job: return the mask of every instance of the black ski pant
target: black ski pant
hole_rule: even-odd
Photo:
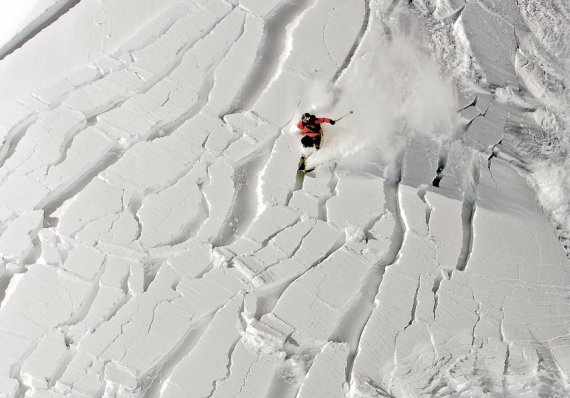
[[[311,137],[305,135],[301,140],[302,145],[305,147],[312,147],[314,146],[317,150],[320,148],[321,140],[321,136]]]

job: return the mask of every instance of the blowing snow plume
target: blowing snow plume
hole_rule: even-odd
[[[408,137],[417,133],[434,137],[451,136],[457,118],[456,114],[457,104],[452,82],[441,76],[433,59],[412,35],[398,36],[388,42],[380,26],[372,26],[355,56],[353,63],[342,76],[335,86],[321,82],[315,83],[306,94],[300,112],[310,110],[319,115],[324,115],[336,118],[351,110],[355,112],[337,125],[326,127],[323,148],[307,160],[308,167],[331,160],[340,160],[358,152],[358,159],[347,162],[389,161]]]

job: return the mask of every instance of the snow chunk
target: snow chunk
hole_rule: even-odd
[[[74,248],[70,253],[63,266],[64,269],[81,277],[87,280],[92,280],[99,272],[105,259],[105,256],[97,250],[90,247],[81,245]]]
[[[38,237],[40,242],[41,248],[41,254],[40,258],[37,262],[53,265],[59,265],[63,262],[61,254],[59,250],[59,245],[57,239],[57,235],[54,229],[50,228],[43,228],[38,231]]]
[[[47,336],[43,338],[35,349],[27,359],[23,363],[20,373],[23,382],[27,387],[35,389],[46,390],[58,371],[62,366],[68,350],[65,343],[63,333],[58,329],[50,331]]]

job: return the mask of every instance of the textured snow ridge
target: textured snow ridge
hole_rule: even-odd
[[[570,262],[523,175],[514,125],[541,131],[537,113],[555,112],[560,96],[537,68],[562,51],[532,11],[533,1],[469,2],[454,0],[403,2],[364,0],[190,0],[166,6],[151,19],[144,12],[128,21],[135,34],[112,50],[95,52],[81,69],[67,71],[66,77],[0,109],[0,397],[274,397],[278,398],[504,396],[567,396],[570,367]],[[305,108],[338,116],[360,103],[363,123],[358,137],[350,133],[350,119],[328,129],[315,172],[295,176],[301,148],[291,126]],[[71,2],[51,1],[67,9],[62,22],[44,14],[53,26],[20,28],[19,35],[36,34],[3,61],[9,70],[27,57],[22,51],[54,34],[59,24],[85,21],[90,11],[89,0],[73,8]],[[444,104],[447,85],[432,83],[438,69],[454,77],[459,104]],[[540,50],[512,33],[527,26],[527,33],[546,40]],[[429,42],[397,47],[429,32]],[[530,47],[544,56],[531,67]],[[426,48],[431,48],[437,67],[426,61]],[[488,39],[506,31],[507,40]],[[378,114],[366,114],[379,100]],[[556,18],[541,7],[542,18]],[[522,87],[528,98],[515,93]]]

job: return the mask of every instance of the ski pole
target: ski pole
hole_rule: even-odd
[[[335,120],[335,123],[339,121],[347,116],[348,116],[354,113],[354,111],[350,110],[352,111],[350,111],[344,115],[340,117]]]

